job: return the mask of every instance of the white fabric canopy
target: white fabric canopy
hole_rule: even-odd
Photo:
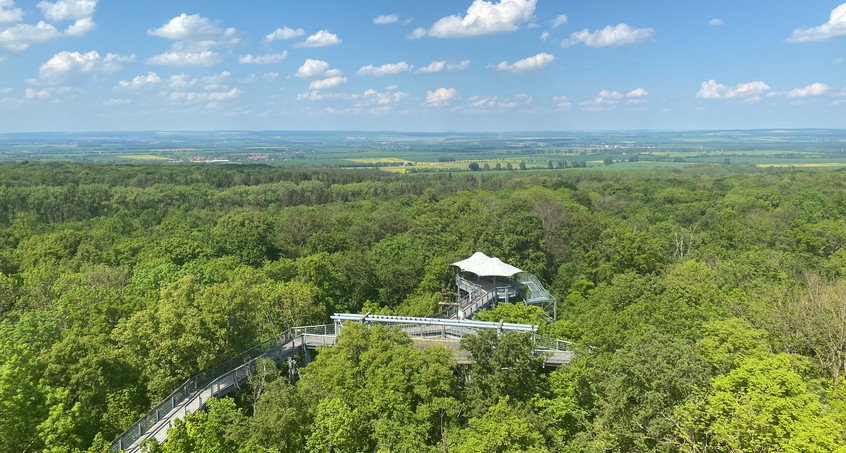
[[[492,258],[480,252],[476,252],[469,258],[452,264],[458,266],[462,271],[471,272],[479,276],[498,276],[509,277],[523,270],[502,262],[499,258]]]

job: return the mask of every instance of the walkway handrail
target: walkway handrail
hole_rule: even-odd
[[[132,444],[159,421],[161,417],[186,401],[197,391],[205,388],[219,377],[228,373],[264,355],[269,351],[290,341],[308,330],[328,332],[330,328],[334,331],[334,324],[326,325],[310,326],[290,328],[284,332],[242,352],[209,369],[204,370],[188,379],[160,403],[149,411],[120,435],[112,444],[112,450],[117,451]]]

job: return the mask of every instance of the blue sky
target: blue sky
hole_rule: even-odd
[[[755,1],[565,1],[559,0],[273,1],[243,0],[238,2],[73,0],[40,1],[0,0],[0,132],[43,131],[260,129],[319,130],[478,131],[674,129],[716,129],[846,127],[846,4],[835,1],[783,2]]]

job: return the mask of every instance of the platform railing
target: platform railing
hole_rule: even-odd
[[[190,378],[121,434],[111,445],[111,451],[120,451],[130,446],[158,423],[175,408],[183,405],[186,401],[190,401],[197,392],[207,388],[215,382],[220,382],[220,378],[226,376],[239,369],[243,369],[244,365],[264,356],[269,352],[291,341],[295,338],[304,334],[315,335],[335,335],[335,324],[291,328],[280,334],[242,352],[209,369],[205,370]]]

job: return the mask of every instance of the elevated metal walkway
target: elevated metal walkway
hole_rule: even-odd
[[[470,364],[470,358],[458,348],[461,337],[477,333],[481,329],[496,329],[499,334],[508,331],[531,333],[535,346],[535,354],[544,356],[544,365],[558,366],[571,362],[573,355],[573,345],[569,342],[536,335],[537,326],[521,324],[473,321],[467,320],[351,314],[336,314],[331,317],[335,324],[301,327],[295,327],[189,379],[171,394],[123,433],[111,444],[110,451],[115,452],[123,450],[133,453],[138,452],[142,443],[151,438],[163,443],[167,438],[167,430],[178,419],[202,409],[210,398],[222,396],[239,388],[255,370],[259,359],[268,358],[279,363],[294,356],[297,352],[322,346],[333,346],[337,341],[337,334],[342,328],[344,322],[361,322],[369,324],[383,324],[398,328],[410,336],[417,347],[440,345],[452,350],[459,364]]]
[[[470,319],[476,311],[490,306],[501,301],[507,302],[516,301],[523,299],[526,304],[540,305],[547,313],[552,312],[553,320],[557,319],[557,301],[543,286],[534,274],[527,273],[521,273],[512,281],[507,281],[503,284],[497,285],[495,280],[480,280],[475,282],[456,275],[456,286],[459,291],[456,303],[448,306],[441,317],[455,319]],[[526,288],[523,293],[518,290],[522,287]]]

